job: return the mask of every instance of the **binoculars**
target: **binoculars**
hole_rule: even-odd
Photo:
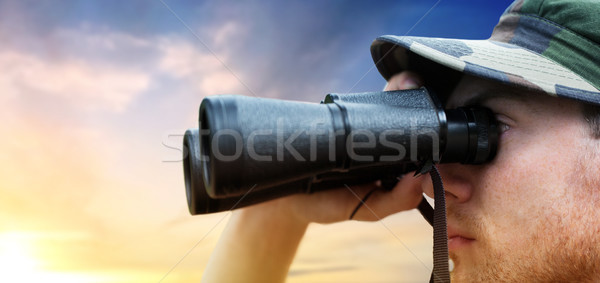
[[[394,184],[400,176],[419,169],[429,162],[446,163],[481,164],[494,158],[498,143],[497,121],[489,109],[479,106],[444,109],[439,99],[427,88],[413,90],[391,91],[345,94],[328,94],[320,104],[231,95],[209,96],[202,101],[199,113],[199,128],[188,129],[184,136],[183,164],[188,208],[192,215],[225,211],[250,205],[297,193],[310,193],[380,180],[384,183]]]

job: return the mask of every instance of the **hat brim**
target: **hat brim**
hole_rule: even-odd
[[[433,72],[433,79],[425,74],[432,73],[432,68],[443,67],[462,73],[543,92],[553,96],[565,97],[593,103],[600,104],[600,91],[584,80],[580,76],[559,64],[527,49],[511,44],[489,40],[468,40],[385,35],[378,38],[372,43],[371,50],[372,56],[380,73],[387,79],[399,72],[405,70],[413,70],[419,72],[424,72],[427,81],[433,81],[434,84],[451,85],[449,81],[457,76],[446,77],[438,70]]]

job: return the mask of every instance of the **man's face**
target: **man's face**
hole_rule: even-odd
[[[527,282],[542,281],[586,281],[597,280],[600,273],[600,192],[598,146],[599,141],[592,138],[577,103],[548,96],[509,88],[500,84],[466,76],[448,100],[448,109],[474,103],[487,107],[496,113],[501,129],[498,154],[493,161],[485,165],[464,165],[450,164],[440,166],[447,199],[450,256],[454,262],[453,280],[486,282],[503,281]],[[422,188],[431,196],[431,182],[426,181]]]

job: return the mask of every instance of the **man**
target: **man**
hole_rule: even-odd
[[[499,151],[493,161],[483,165],[448,164],[439,166],[446,192],[450,257],[455,265],[452,275],[452,281],[493,282],[600,282],[600,134],[600,3],[596,0],[519,0],[512,4],[501,18],[490,39],[485,41],[473,41],[386,36],[375,41],[372,50],[378,69],[388,80],[387,90],[411,88],[424,84],[433,87],[440,93],[451,93],[444,98],[447,109],[467,105],[480,105],[490,108],[496,114],[500,127]],[[203,278],[205,282],[282,282],[309,222],[329,223],[346,220],[358,201],[355,195],[347,190],[336,190],[307,195],[297,195],[235,211],[213,255]],[[375,221],[393,213],[416,208],[424,192],[433,198],[431,181],[426,177],[413,178],[406,175],[391,192],[376,191],[356,214],[354,219]],[[354,192],[361,197],[378,184],[356,187]]]

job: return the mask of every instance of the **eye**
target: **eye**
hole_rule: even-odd
[[[503,134],[511,129],[513,124],[514,124],[514,121],[506,116],[501,114],[496,114],[496,118],[498,125],[498,129],[500,134]]]
[[[498,127],[500,134],[501,134],[511,129],[512,128],[508,125],[500,121],[498,121]]]

